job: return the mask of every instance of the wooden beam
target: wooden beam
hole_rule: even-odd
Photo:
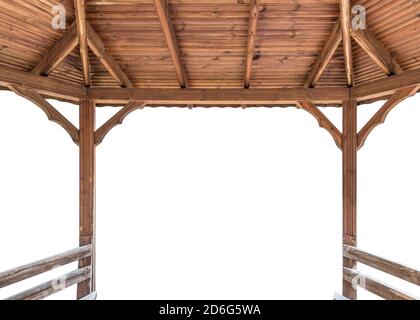
[[[126,74],[119,65],[110,54],[107,53],[105,46],[103,42],[100,37],[89,23],[87,23],[88,45],[104,66],[113,77],[118,83],[121,87],[132,88],[133,85]]]
[[[367,276],[360,272],[347,268],[343,268],[344,277],[347,282],[352,283],[361,287],[372,293],[373,293],[387,300],[416,300],[416,298],[384,284],[379,281]]]
[[[251,7],[249,21],[248,34],[248,38],[246,56],[245,66],[244,79],[244,87],[249,89],[250,85],[252,67],[254,56],[255,45],[257,30],[257,25],[259,13],[259,9],[260,1],[258,0],[251,0]]]
[[[340,0],[340,16],[342,31],[343,43],[345,66],[347,83],[349,87],[353,86],[353,67],[351,35],[351,11],[350,7],[351,3],[351,0]]]
[[[96,130],[95,135],[95,145],[97,146],[101,144],[106,135],[117,125],[121,125],[126,117],[132,112],[145,106],[145,103],[141,101],[131,101],[98,129]]]
[[[95,290],[95,200],[95,145],[94,141],[95,121],[95,103],[91,100],[83,100],[80,104],[80,194],[80,234],[79,238],[80,246],[88,245],[92,245],[92,254],[90,258],[86,258],[79,261],[79,269],[88,266],[92,266],[92,276],[90,280],[86,280],[78,284],[77,295],[78,299],[86,296]]]
[[[305,83],[305,88],[313,88],[316,84],[325,70],[335,53],[338,47],[342,40],[342,31],[340,21],[338,21],[335,25],[317,61],[312,68],[307,79]]]
[[[181,88],[187,88],[188,86],[187,76],[180,51],[178,45],[173,25],[170,19],[169,11],[168,6],[165,0],[154,0],[155,7],[168,47],[170,54],[174,64],[179,83]]]
[[[353,100],[343,102],[343,244],[346,245],[357,246],[357,227],[356,223],[357,203],[357,103]],[[352,283],[347,281],[345,277],[343,279],[343,295],[348,298],[353,300],[357,300],[357,290],[352,285]],[[356,268],[356,261],[346,258],[343,252],[343,267],[352,269]]]
[[[46,100],[38,93],[15,86],[10,86],[9,89],[17,94],[22,97],[30,101],[36,105],[45,112],[49,120],[58,124],[69,134],[73,141],[77,144],[79,143],[79,130],[65,117]]]
[[[416,285],[420,285],[420,271],[416,270],[400,264],[391,261],[368,253],[364,251],[348,245],[344,245],[344,256],[350,259],[355,260],[368,266],[392,275],[394,276],[412,283]]]
[[[419,90],[419,86],[412,86],[414,87],[409,87],[397,90],[393,96],[385,103],[383,107],[378,110],[375,114],[358,133],[358,150],[362,148],[366,140],[375,127],[385,122],[386,118],[391,110],[399,104],[399,103],[412,96]]]
[[[61,291],[75,284],[85,281],[89,279],[91,275],[91,270],[90,266],[85,268],[79,269],[71,272],[61,277],[56,278],[50,281],[45,282],[42,284],[34,287],[23,292],[10,297],[5,300],[39,300]]]
[[[328,131],[333,138],[338,148],[342,150],[342,134],[330,120],[313,104],[309,102],[298,102],[297,107],[305,110],[314,116],[315,118],[318,122],[320,127],[323,128]]]
[[[47,75],[53,71],[78,45],[77,26],[74,22],[71,27],[66,31],[50,50],[47,54],[45,54],[40,62],[33,68],[31,72],[38,75]]]
[[[412,69],[414,70],[405,71],[400,74],[391,76],[384,79],[381,79],[370,82],[350,88],[350,92],[351,98],[360,101],[372,100],[377,99],[382,97],[391,96],[397,90],[409,87],[416,86],[420,85],[420,69]]]
[[[86,95],[86,89],[80,86],[61,82],[42,76],[6,67],[0,66],[0,85],[7,87],[14,86],[20,87],[56,98],[74,101],[78,101]]]
[[[79,41],[80,52],[82,63],[83,74],[84,78],[85,86],[88,87],[90,86],[90,74],[89,53],[87,37],[87,24],[85,8],[86,6],[85,0],[74,0],[75,11],[76,15],[77,29]]]
[[[155,88],[146,89],[136,88],[132,89],[110,88],[91,88],[87,90],[89,98],[94,100],[98,103],[117,104],[127,104],[130,100],[143,101],[148,105],[162,105],[166,106],[173,105],[287,105],[294,106],[299,101],[308,101],[319,104],[341,104],[343,100],[348,99],[349,95],[349,88],[290,88],[268,89],[153,89]]]
[[[91,246],[87,245],[56,255],[28,264],[15,268],[0,273],[0,288],[2,288],[18,282],[35,276],[51,270],[57,267],[66,265],[73,262],[91,256]]]
[[[384,47],[370,31],[361,29],[359,30],[351,30],[351,34],[353,38],[359,45],[379,67],[388,75],[393,75],[401,73],[402,69],[396,61],[388,50]]]

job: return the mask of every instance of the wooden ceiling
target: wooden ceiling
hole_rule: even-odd
[[[340,4],[347,1],[331,0],[169,0],[85,0],[85,16],[88,24],[112,62],[120,68],[120,78],[97,57],[101,52],[93,52],[90,44],[87,56],[82,59],[78,43],[67,43],[66,49],[71,53],[48,74],[49,78],[74,85],[89,85],[94,88],[120,87],[151,88],[286,88],[321,87],[347,87],[346,66],[346,50],[350,49],[354,79],[353,84],[358,85],[384,78],[400,70],[420,69],[420,1],[406,0],[366,0],[352,1],[351,5],[360,4],[366,8],[368,36],[381,46],[380,53],[394,61],[399,68],[388,72],[368,54],[373,42],[355,41],[356,37],[342,39],[341,28],[336,24],[340,19]],[[0,0],[0,65],[38,74],[48,72],[39,67],[40,61],[47,57],[58,41],[67,35],[76,17],[74,0]],[[52,30],[52,7],[60,3],[65,4],[68,30]],[[321,62],[328,63],[321,68],[316,80],[308,79]],[[82,61],[88,62],[87,80]],[[339,40],[333,37],[335,27],[338,31]],[[336,42],[328,51],[330,41]],[[73,32],[78,32],[75,24]]]

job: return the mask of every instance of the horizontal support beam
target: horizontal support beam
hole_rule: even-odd
[[[360,85],[358,85],[350,89],[350,94],[351,98],[356,100],[359,102],[369,100],[373,100],[384,97],[390,96],[400,89],[420,85],[420,69],[415,69],[406,71],[397,75],[390,76],[384,79],[377,80]]]
[[[88,98],[102,104],[126,104],[130,101],[143,101],[148,105],[288,105],[293,106],[299,101],[307,101],[319,104],[341,104],[343,100],[348,100],[349,94],[349,88],[291,88],[269,89],[152,89],[141,89],[137,88],[133,89],[119,88],[87,88]]]
[[[11,296],[5,300],[40,300],[65,289],[80,282],[84,281],[90,278],[91,274],[91,266],[73,271],[65,275],[43,283],[42,284],[29,289],[21,293]]]
[[[356,285],[387,300],[416,300],[416,298],[400,291],[396,289],[384,284],[379,281],[372,278],[358,271],[347,268],[343,268],[344,276],[345,280],[351,283],[356,286]]]
[[[417,285],[420,285],[420,271],[411,268],[371,254],[351,246],[344,245],[344,256],[348,258],[359,262],[368,266],[384,272]]]
[[[34,91],[41,94],[56,98],[74,101],[78,101],[86,96],[86,90],[84,87],[58,81],[51,78],[33,74],[27,72],[14,69],[7,67],[0,66],[0,86],[10,87],[11,86],[15,86]]]
[[[0,289],[7,286],[32,277],[51,270],[57,267],[66,265],[79,260],[91,256],[92,245],[87,245],[56,255],[25,265],[5,271],[0,273]]]

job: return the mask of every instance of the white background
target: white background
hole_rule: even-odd
[[[335,292],[341,292],[341,224],[342,206],[341,153],[328,133],[318,127],[316,120],[302,109],[178,109],[156,108],[136,111],[127,118],[123,125],[113,130],[97,149],[97,287],[99,299],[332,299]],[[0,205],[0,271],[78,247],[78,149],[61,127],[46,120],[45,114],[29,102],[4,90],[0,95],[1,138],[0,185],[1,198]],[[420,95],[404,102],[391,112],[386,123],[374,130],[359,154],[358,187],[358,235],[360,248],[419,269],[420,183]],[[0,299],[75,268],[74,264],[0,291]],[[361,270],[420,297],[419,288],[361,266]],[[51,102],[77,126],[79,110],[73,105]],[[382,103],[359,107],[359,126],[363,125]],[[98,126],[116,112],[117,108],[102,108],[97,115]],[[322,109],[341,129],[341,109]],[[53,297],[59,299],[74,299],[76,288],[71,288]],[[376,298],[359,289],[361,299]]]

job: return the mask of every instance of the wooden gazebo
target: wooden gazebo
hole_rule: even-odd
[[[95,299],[95,149],[115,125],[119,125],[130,112],[147,107],[296,107],[308,111],[333,138],[343,157],[343,298],[357,299],[357,284],[386,299],[413,299],[413,297],[359,272],[356,264],[360,262],[420,286],[420,272],[357,249],[356,207],[357,187],[357,153],[374,128],[385,121],[387,114],[400,102],[416,94],[420,88],[420,0],[126,0],[0,0],[0,89],[12,91],[29,100],[42,109],[50,119],[63,127],[80,149],[80,248],[1,273],[0,288],[74,261],[80,261],[78,270],[16,295],[10,299],[40,299],[74,284],[78,284],[77,299]],[[384,100],[384,105],[358,133],[356,123],[358,105]],[[66,119],[47,99],[54,99],[71,103],[79,107],[80,116],[79,129]],[[124,107],[100,127],[95,127],[95,109],[105,106]],[[321,110],[325,107],[341,107],[343,116],[343,129],[336,128]]]

